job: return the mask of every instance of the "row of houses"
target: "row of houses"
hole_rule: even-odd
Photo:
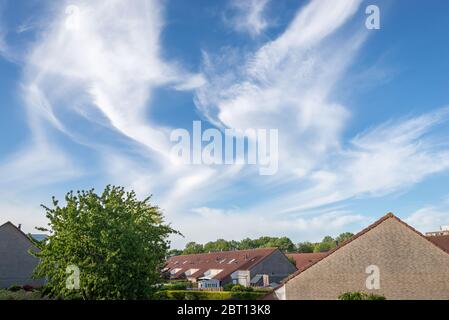
[[[221,252],[176,256],[169,258],[162,272],[169,279],[190,281],[200,289],[218,289],[229,283],[260,287],[274,287],[273,291],[265,299],[294,300],[317,300],[336,299],[342,294],[348,292],[363,292],[381,295],[389,299],[442,299],[449,300],[449,227],[437,232],[430,232],[424,235],[390,213],[329,252],[304,254],[285,254],[275,248]],[[40,285],[39,281],[31,280],[31,273],[39,261],[27,252],[35,249],[29,238],[17,227],[10,223],[0,226],[0,287],[29,284]],[[290,259],[295,261],[295,266]]]
[[[440,231],[422,234],[395,216],[390,213],[332,250],[324,253],[290,254],[285,255],[277,249],[262,249],[176,256],[169,259],[164,271],[173,279],[185,279],[197,284],[199,288],[216,288],[231,283],[247,286],[272,286],[276,289],[265,299],[294,300],[336,300],[342,293],[353,292],[362,292],[383,296],[388,299],[440,299],[449,300],[449,228],[444,228]],[[296,263],[296,268],[287,258],[293,258]]]
[[[197,285],[199,289],[220,288],[229,283],[244,285],[245,287],[254,286],[267,287],[271,285],[275,285],[279,283],[284,279],[298,270],[287,257],[282,252],[275,248],[219,252],[174,256],[169,259],[163,271],[171,280],[180,280],[185,279]]]

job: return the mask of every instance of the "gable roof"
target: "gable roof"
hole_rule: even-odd
[[[286,254],[286,256],[295,260],[297,269],[301,270],[304,269],[316,261],[319,260],[328,254],[328,252],[321,252],[317,253],[298,253]]]
[[[240,270],[249,270],[279,249],[275,248],[260,248],[262,249],[257,249],[233,251],[217,252],[175,256],[170,258],[167,262],[164,269],[165,271],[169,271],[179,269],[176,273],[172,274],[172,278],[178,278],[184,275],[185,272],[191,269],[199,269],[195,272],[188,276],[197,279],[210,269],[223,270],[211,278],[221,280],[226,278],[235,271]]]
[[[0,226],[0,230],[5,227],[9,226],[16,230],[16,231],[24,237],[34,246],[34,244],[28,235],[26,234],[20,229],[15,225],[9,221],[7,221],[7,222],[1,225]]]
[[[427,241],[431,243],[441,250],[449,254],[449,252],[441,246],[440,247],[441,243],[437,245],[437,241],[433,241],[415,229],[397,217],[393,213],[389,213],[372,224],[355,235],[338,246],[334,248],[327,252],[327,254],[322,257],[318,259],[301,270],[301,269],[287,277],[276,289],[282,286],[290,280],[319,262],[324,259],[328,258],[330,256],[335,252],[348,244],[362,236],[371,230],[375,228],[385,221],[389,219],[394,219],[405,226],[409,229],[417,234]]]

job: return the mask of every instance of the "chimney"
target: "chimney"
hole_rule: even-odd
[[[18,224],[18,229],[21,230],[21,228],[22,224]]]

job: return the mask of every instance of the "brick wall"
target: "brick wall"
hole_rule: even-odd
[[[449,255],[394,218],[390,218],[384,221],[374,228],[336,251],[310,268],[301,273],[285,284],[286,300],[337,299],[339,295],[345,292],[361,291],[385,296],[388,299],[449,299]],[[380,290],[368,290],[365,283],[368,276],[365,269],[372,264],[378,266],[380,271]]]

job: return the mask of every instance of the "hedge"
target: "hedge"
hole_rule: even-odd
[[[26,291],[22,289],[14,291],[4,290],[0,290],[0,300],[41,300],[46,298],[43,298],[40,292],[36,291]]]
[[[341,294],[339,297],[338,296],[339,300],[385,300],[387,299],[383,296],[361,292],[348,292]]]
[[[267,294],[264,292],[241,292],[219,291],[205,291],[183,290],[168,290],[166,291],[160,291],[158,294],[158,298],[162,300],[227,300],[231,299],[244,300],[255,300]]]

